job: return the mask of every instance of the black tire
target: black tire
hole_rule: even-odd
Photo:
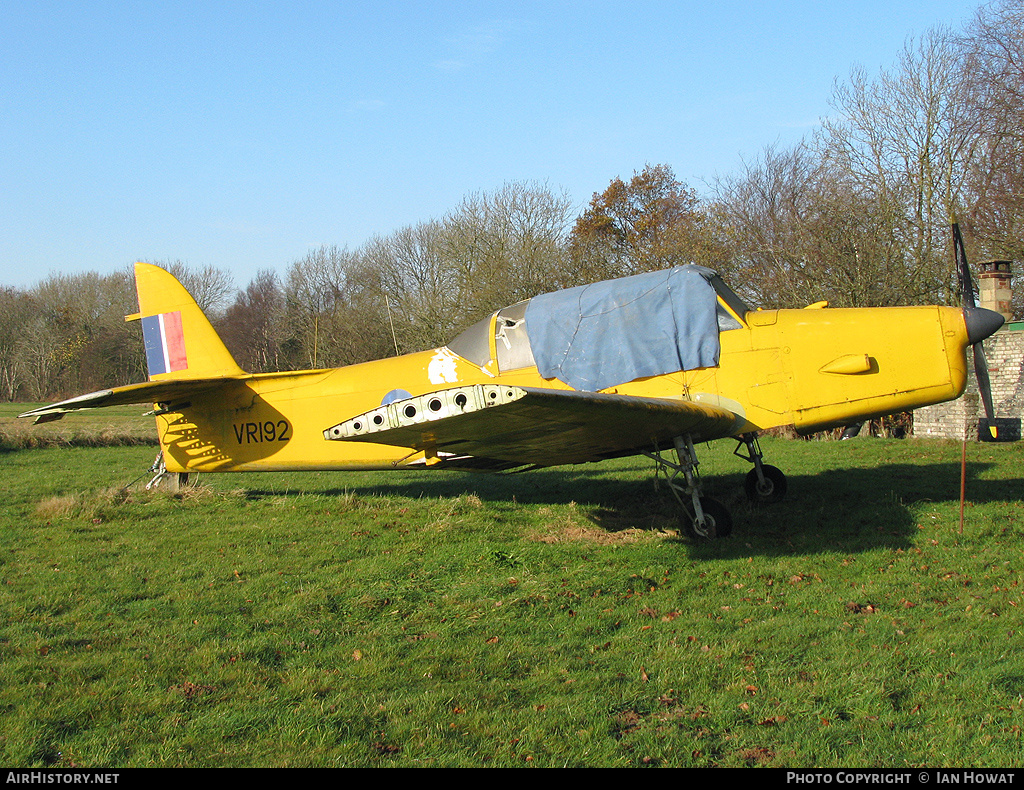
[[[696,537],[710,540],[728,537],[732,533],[733,523],[730,512],[722,503],[717,500],[701,496],[700,501],[701,508],[704,514],[706,534],[702,535],[696,532],[693,521],[693,513],[690,514],[690,529]]]
[[[745,491],[749,500],[756,504],[771,504],[781,501],[785,496],[787,489],[787,480],[785,475],[779,468],[769,465],[763,465],[762,470],[765,478],[763,485],[759,482],[756,469],[749,472],[745,481]]]

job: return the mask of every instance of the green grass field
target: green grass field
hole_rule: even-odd
[[[762,441],[768,460],[790,475],[787,501],[755,511],[741,497],[746,465],[727,441],[700,448],[707,492],[730,504],[737,525],[730,539],[699,544],[682,534],[671,495],[655,486],[649,461],[633,460],[499,477],[458,473],[209,475],[181,495],[146,492],[141,482],[157,450],[147,445],[92,446],[86,432],[43,443],[23,440],[7,406],[0,414],[0,615],[0,764],[18,767],[247,766],[1022,766],[1024,717],[1024,556],[1024,444],[969,446],[966,519],[959,532],[960,445],[937,441],[859,439],[845,442]],[[130,409],[111,418],[116,435],[144,436],[148,423]]]

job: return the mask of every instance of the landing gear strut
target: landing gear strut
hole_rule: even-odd
[[[776,467],[762,463],[763,456],[755,433],[747,433],[739,437],[738,444],[734,454],[752,463],[754,467],[748,474],[745,481],[745,491],[749,500],[756,504],[770,504],[778,502],[784,498],[787,488],[787,482],[785,474]],[[741,451],[742,447],[746,447],[746,456]]]
[[[157,457],[149,471],[157,473],[146,486],[147,491],[158,487],[175,494],[188,486],[190,477],[189,473],[180,473],[168,472],[162,451]]]
[[[732,518],[727,508],[717,500],[701,495],[701,485],[697,469],[699,464],[691,437],[687,434],[675,437],[673,441],[678,463],[674,463],[664,458],[658,453],[644,453],[658,464],[658,471],[664,470],[669,488],[680,503],[690,523],[691,530],[698,537],[708,539],[727,537],[732,532]],[[680,474],[684,480],[679,481]]]

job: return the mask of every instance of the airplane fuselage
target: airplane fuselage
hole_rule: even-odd
[[[963,392],[966,380],[966,332],[959,308],[923,307],[752,311],[738,318],[739,327],[720,332],[720,365],[638,379],[602,391],[624,395],[690,401],[728,408],[746,421],[736,434],[788,425],[807,433],[953,399]],[[491,352],[472,362],[446,347],[337,369],[240,376],[155,418],[169,472],[392,469],[422,465],[425,454],[383,444],[325,441],[324,432],[330,425],[393,400],[465,385],[492,384],[567,390],[572,388],[557,379],[542,378],[535,364],[514,368],[524,360],[500,354],[495,337],[496,314],[481,329]]]

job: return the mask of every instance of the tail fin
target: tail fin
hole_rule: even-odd
[[[140,318],[142,322],[150,381],[174,379],[206,379],[224,376],[244,376],[244,371],[239,367],[194,299],[175,277],[165,270],[151,264],[135,263],[135,274],[140,313],[130,318]]]

